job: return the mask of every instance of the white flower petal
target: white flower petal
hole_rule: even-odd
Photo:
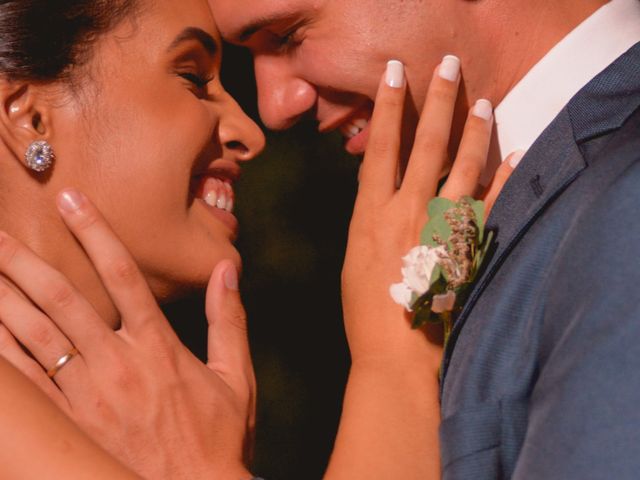
[[[404,283],[399,283],[391,285],[390,290],[390,294],[393,300],[398,304],[404,307],[407,311],[411,311],[411,307],[412,291],[409,286]]]
[[[426,292],[430,286],[429,278],[415,268],[411,268],[407,267],[409,268],[402,269],[403,278],[405,283],[419,296]]]
[[[439,264],[441,251],[447,253],[443,247],[434,248],[423,245],[414,248],[402,259],[404,265],[402,269],[403,281],[419,296],[423,295],[431,287],[431,278],[435,267]]]

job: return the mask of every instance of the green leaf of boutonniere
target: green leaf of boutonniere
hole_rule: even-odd
[[[475,200],[470,197],[465,197],[465,200],[467,200],[471,206],[474,212],[476,220],[476,225],[478,229],[478,244],[482,244],[484,240],[484,234],[485,226],[484,222],[485,210],[484,202]]]
[[[436,247],[441,245],[437,239],[447,242],[452,232],[451,228],[445,218],[445,213],[457,205],[450,200],[444,198],[436,197],[429,202],[428,211],[429,220],[423,229],[421,235],[421,244]]]
[[[414,313],[413,326],[417,328],[427,323],[444,322],[446,337],[450,331],[454,315],[462,309],[462,304],[468,296],[469,291],[486,256],[493,236],[493,232],[485,232],[485,211],[484,202],[475,200],[470,197],[463,197],[458,203],[442,198],[432,199],[428,207],[429,220],[421,232],[421,244],[438,251],[438,261],[431,274],[430,287],[427,292],[412,296],[411,309]],[[442,305],[447,305],[443,311]]]
[[[448,199],[441,197],[437,197],[432,199],[429,203],[428,208],[428,212],[429,218],[434,218],[437,216],[442,216],[450,209],[456,206],[456,203]]]

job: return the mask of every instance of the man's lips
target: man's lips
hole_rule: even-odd
[[[363,155],[366,149],[369,137],[370,127],[370,122],[367,122],[363,129],[354,135],[347,138],[345,145],[345,149],[349,154],[354,155]]]
[[[338,129],[345,139],[345,149],[350,153],[356,155],[363,154],[366,147],[366,143],[368,139],[369,125],[372,113],[372,105],[367,104],[351,111],[348,115],[344,115],[339,119],[329,122],[322,122],[318,130],[323,133]]]

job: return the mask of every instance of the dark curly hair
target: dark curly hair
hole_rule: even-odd
[[[126,15],[131,13],[140,0],[0,0],[0,75],[11,80],[25,80],[47,82],[67,79],[74,66],[80,65],[88,59],[92,44],[98,37],[117,25]]]

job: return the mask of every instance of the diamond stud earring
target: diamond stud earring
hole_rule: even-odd
[[[25,161],[27,166],[31,169],[37,172],[43,172],[50,168],[54,161],[55,157],[52,147],[48,142],[40,140],[38,141],[34,141],[28,148],[25,155]]]

